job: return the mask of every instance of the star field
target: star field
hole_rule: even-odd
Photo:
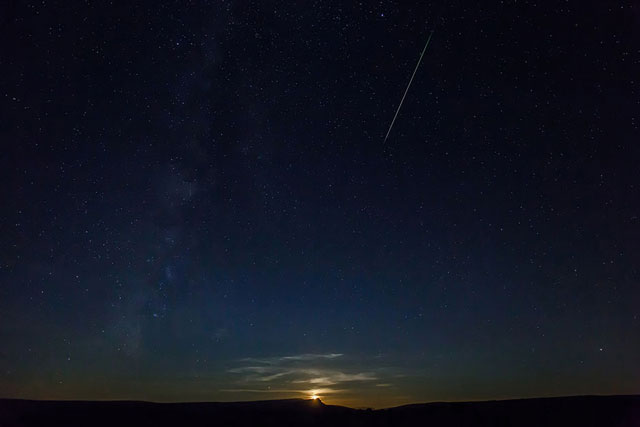
[[[640,394],[640,253],[639,10],[634,3],[505,1],[490,5],[469,5],[464,2],[216,1],[185,2],[8,2],[0,8],[0,178],[0,397],[63,399],[132,399],[166,401],[238,400],[320,396],[326,403],[380,407],[412,402],[583,394]],[[435,32],[387,143],[382,141],[429,32]]]

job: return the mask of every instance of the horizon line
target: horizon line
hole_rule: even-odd
[[[326,403],[320,398],[315,399],[298,397],[277,399],[263,399],[235,401],[162,401],[127,399],[38,399],[5,397],[0,397],[0,401],[5,400],[36,402],[76,402],[89,403],[93,402],[98,403],[141,403],[159,405],[186,404],[236,404],[297,401],[310,403],[319,402],[325,406],[342,407],[357,410],[363,410],[367,409],[378,410],[384,410],[416,405],[477,403],[502,402],[528,400],[553,399],[582,398],[592,398],[597,397],[601,398],[612,397],[636,397],[640,398],[640,393],[635,394],[595,394],[573,395],[561,395],[526,397],[498,398],[494,399],[444,400],[439,400],[409,403],[393,406],[376,408],[364,406],[352,407],[344,405]]]

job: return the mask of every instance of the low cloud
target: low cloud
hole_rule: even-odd
[[[318,388],[310,390],[290,389],[260,389],[238,388],[232,388],[230,389],[219,389],[223,392],[238,393],[272,393],[276,394],[291,393],[299,393],[307,395],[310,393],[321,395],[340,393],[347,390],[324,388]]]
[[[293,393],[322,395],[338,393],[346,391],[357,383],[368,383],[380,380],[379,376],[373,371],[353,371],[338,366],[344,355],[339,353],[316,354],[307,353],[303,354],[264,358],[245,358],[238,360],[239,366],[228,369],[229,373],[238,375],[237,383],[243,387],[227,389],[227,391],[255,393]]]
[[[339,371],[323,370],[319,371],[315,370],[313,371],[308,371],[309,378],[305,379],[291,381],[295,383],[306,383],[316,385],[333,385],[346,382],[373,381],[378,379],[376,375],[371,372],[351,373],[347,373]]]
[[[337,353],[331,353],[327,354],[305,354],[290,356],[285,356],[280,358],[280,360],[285,361],[309,361],[323,359],[328,360],[337,358],[343,356],[343,354]]]
[[[260,364],[276,365],[288,362],[304,361],[308,362],[313,361],[330,360],[338,358],[344,355],[340,353],[316,354],[310,353],[306,353],[304,354],[277,357],[263,358],[246,358],[240,359],[240,362],[248,362]]]

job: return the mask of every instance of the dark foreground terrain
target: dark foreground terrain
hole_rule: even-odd
[[[225,403],[156,403],[129,401],[93,402],[89,401],[37,401],[0,399],[0,427],[11,426],[173,426],[414,426],[559,426],[604,426],[611,427],[626,426],[640,427],[640,396],[583,396],[579,397],[548,398],[482,402],[417,404],[379,410],[359,410],[338,406],[326,405],[319,401],[293,399],[272,401]]]

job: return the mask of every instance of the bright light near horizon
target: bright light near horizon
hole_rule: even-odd
[[[311,399],[315,400],[319,399],[319,396],[314,394],[315,395],[311,395]]]

